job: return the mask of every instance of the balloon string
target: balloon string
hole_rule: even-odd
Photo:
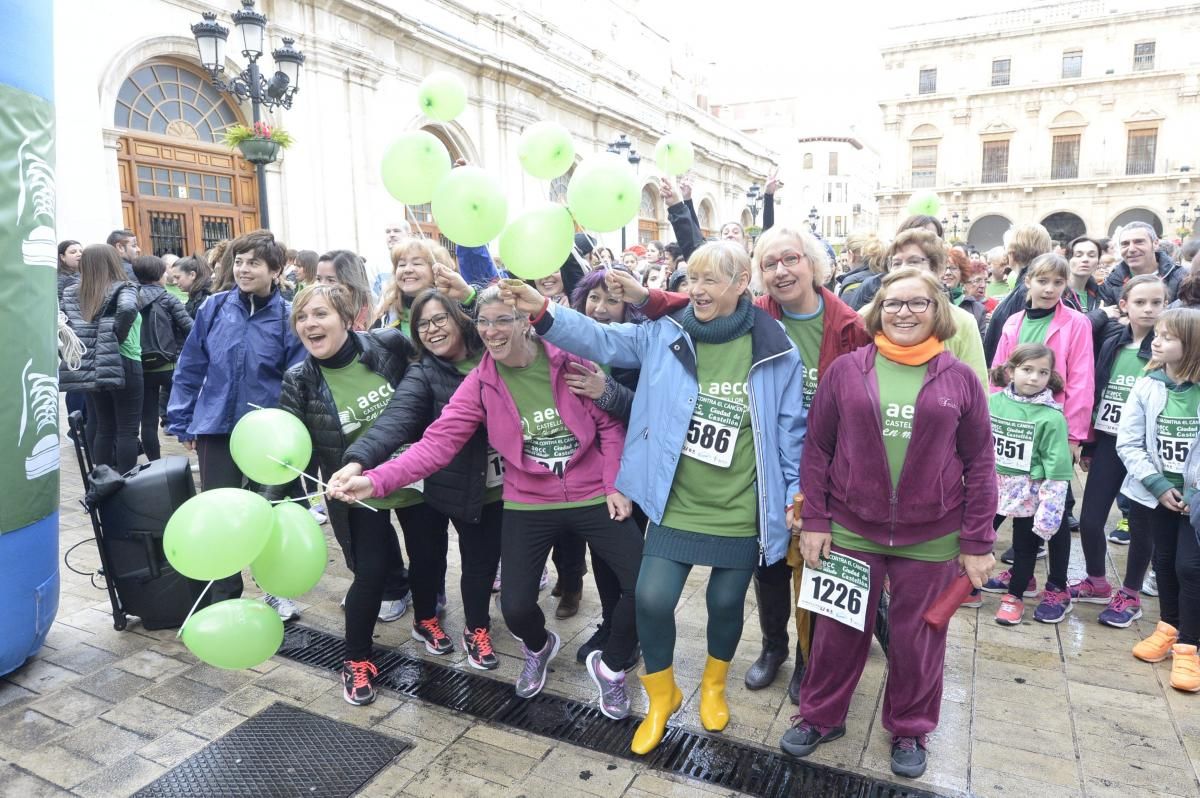
[[[181,635],[187,623],[195,612],[199,604],[205,595],[212,586],[215,580],[210,580],[196,600],[179,629],[177,633],[177,640]]]
[[[322,492],[317,492],[315,493],[305,494],[298,497],[290,498],[285,498],[277,500],[272,500],[268,503],[274,505],[292,502],[298,502],[301,500],[309,500],[321,497],[325,494]]]
[[[326,491],[328,491],[328,485],[317,478],[308,474],[303,470],[270,455],[266,455],[266,458],[295,472],[302,478],[306,477],[311,480]],[[372,508],[361,501],[356,499],[354,503],[376,512],[376,508]]]
[[[411,227],[416,230],[417,234],[422,238],[429,238],[420,226],[420,223],[410,205],[406,204],[404,205],[406,213],[410,218],[412,222]]]

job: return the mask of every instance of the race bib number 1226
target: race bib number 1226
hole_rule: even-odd
[[[866,609],[870,590],[870,566],[865,562],[838,552],[831,552],[829,558],[822,561],[818,569],[813,569],[805,565],[801,578],[798,606],[827,617],[861,631],[865,628]]]

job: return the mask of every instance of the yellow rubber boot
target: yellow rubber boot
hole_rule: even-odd
[[[707,659],[701,683],[699,713],[703,727],[709,731],[722,731],[729,722],[729,711],[725,696],[726,680],[730,663],[715,658],[710,655]]]
[[[635,732],[631,745],[632,752],[641,755],[651,752],[659,745],[664,735],[667,721],[682,705],[683,697],[674,680],[673,667],[669,667],[663,670],[639,677],[649,698],[649,707],[644,719]]]

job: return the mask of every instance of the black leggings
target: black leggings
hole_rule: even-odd
[[[246,479],[232,458],[229,447],[230,435],[197,435],[195,441],[199,464],[199,473],[202,492],[218,488],[242,488]],[[213,602],[239,598],[244,590],[241,572],[222,579],[215,580],[211,592]]]
[[[1096,438],[1083,496],[1080,517],[1080,540],[1086,564],[1086,573],[1093,578],[1104,579],[1106,572],[1107,545],[1104,528],[1114,501],[1118,497],[1121,485],[1126,475],[1126,470],[1115,449],[1115,437],[1102,432],[1095,432]],[[1132,546],[1129,555],[1131,562],[1139,553]]]
[[[141,362],[122,356],[125,384],[121,389],[92,391],[86,394],[89,425],[94,423],[94,442],[92,453],[94,463],[109,465],[122,474],[133,468],[137,463],[139,422],[142,414],[143,378]]]
[[[1012,521],[1014,558],[1008,592],[1020,598],[1033,574],[1036,554],[1042,543],[1043,539],[1033,531],[1033,517],[1014,517]],[[1059,591],[1066,590],[1071,538],[1066,513],[1058,530],[1047,543],[1048,547],[1049,569],[1047,585],[1053,584]]]
[[[584,539],[569,529],[564,529],[558,536],[553,546],[551,558],[555,568],[558,585],[563,593],[576,593],[582,591],[583,579],[587,569],[585,564],[586,544]]]
[[[602,627],[610,628],[612,611],[620,597],[620,584],[616,574],[593,549],[591,555],[592,573],[601,604],[602,616]],[[644,512],[635,504],[633,508],[632,518],[644,540],[648,519]]]
[[[1135,523],[1152,531],[1154,546],[1154,566],[1157,579],[1161,620],[1177,628],[1179,635],[1178,643],[1194,645],[1200,642],[1200,543],[1187,515],[1174,512],[1160,505],[1150,509],[1134,501],[1130,518],[1131,529]]]
[[[388,576],[398,565],[399,543],[386,510],[373,511],[354,504],[348,511],[351,543],[355,562],[354,579],[346,598],[345,615],[346,640],[344,657],[349,660],[367,660],[371,655],[373,632],[383,599],[384,586]]]
[[[412,594],[414,621],[427,620],[436,617],[436,603],[439,592],[444,584],[447,567],[448,533],[448,517],[422,502],[413,506],[395,509],[396,515],[400,523],[409,559],[409,581]]]
[[[149,371],[143,373],[143,392],[141,422],[141,438],[143,450],[150,461],[158,460],[161,456],[159,436],[160,400],[164,394],[169,396],[172,387],[173,369],[162,371]]]
[[[1158,511],[1170,512],[1158,505],[1154,509],[1148,508],[1136,501],[1131,500],[1128,516],[1130,539],[1126,562],[1126,569],[1123,586],[1127,591],[1136,595],[1142,586],[1147,570],[1155,559],[1156,546],[1158,541],[1153,514]],[[1157,561],[1154,569],[1158,572]]]
[[[479,523],[456,521],[454,525],[458,536],[461,565],[460,589],[464,610],[467,630],[490,629],[489,605],[491,600],[491,588],[501,556],[501,542],[503,514],[503,501],[497,501],[483,506]]]

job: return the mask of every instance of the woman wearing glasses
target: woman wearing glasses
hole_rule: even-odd
[[[609,718],[622,719],[630,713],[623,669],[635,646],[634,593],[643,541],[630,517],[631,503],[614,488],[625,436],[624,427],[588,398],[570,392],[565,377],[583,361],[533,336],[528,317],[502,302],[499,287],[491,286],[478,294],[476,326],[484,345],[484,353],[437,419],[409,449],[362,476],[333,479],[330,495],[343,500],[386,496],[394,490],[447,467],[484,424],[490,442],[502,458],[505,470],[500,553],[504,578],[500,601],[507,627],[522,641],[525,663],[515,685],[518,697],[530,698],[542,691],[550,662],[558,654],[561,639],[545,626],[545,618],[537,603],[540,576],[551,547],[564,530],[574,531],[614,570],[620,586],[620,598],[612,611],[612,632],[604,647],[588,656],[586,669],[599,690],[599,709]]]
[[[863,631],[828,618],[816,625],[812,656],[801,685],[800,713],[780,745],[797,758],[807,756],[821,744],[843,737],[849,704],[869,652],[873,621],[885,577],[890,581],[890,661],[905,664],[889,672],[883,708],[883,725],[892,735],[892,769],[895,774],[915,778],[926,770],[925,736],[938,726],[947,633],[928,626],[920,616],[962,568],[978,588],[991,570],[997,495],[987,396],[971,369],[950,354],[944,344],[955,335],[956,324],[947,295],[928,269],[902,267],[885,277],[864,321],[874,343],[835,360],[818,386],[809,415],[808,433],[800,467],[805,500],[795,524],[805,565],[814,568],[833,551],[864,562],[870,573]]]

